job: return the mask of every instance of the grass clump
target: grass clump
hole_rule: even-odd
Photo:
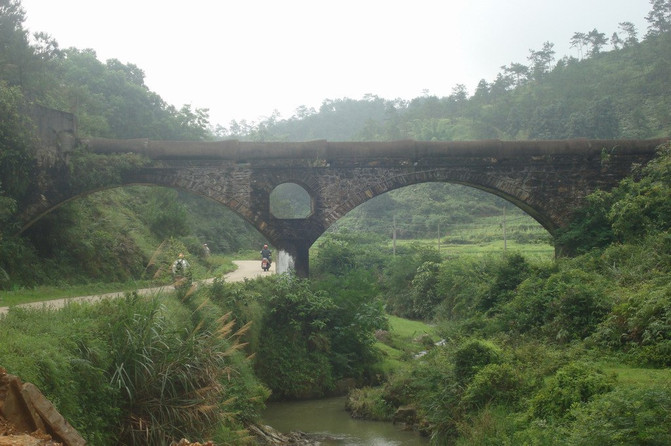
[[[222,314],[210,321],[199,319],[187,301],[177,301],[174,294],[142,297],[130,292],[125,298],[105,300],[97,304],[71,304],[58,311],[43,311],[14,308],[0,322],[0,337],[10,340],[0,344],[0,362],[9,372],[37,385],[71,424],[92,444],[165,444],[184,438],[199,440],[227,438],[228,444],[246,444],[247,439],[242,433],[245,422],[254,421],[269,394],[254,376],[250,364],[240,352],[242,345],[228,316]]]

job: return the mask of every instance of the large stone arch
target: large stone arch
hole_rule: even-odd
[[[463,175],[456,177],[448,171],[439,169],[431,171],[403,173],[389,178],[382,178],[377,182],[364,186],[351,195],[355,198],[345,202],[336,209],[327,222],[327,228],[358,206],[379,195],[414,184],[431,183],[447,183],[464,185],[490,193],[504,199],[528,214],[544,227],[548,232],[553,233],[558,227],[551,217],[545,213],[542,208],[538,208],[528,199],[532,196],[529,191],[514,183],[507,184],[508,188],[502,189],[496,184],[489,184],[481,178],[472,178],[473,175]]]

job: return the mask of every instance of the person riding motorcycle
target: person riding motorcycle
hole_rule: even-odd
[[[271,250],[269,249],[267,244],[265,244],[264,243],[263,248],[260,252],[262,258],[267,258],[270,262],[271,260]]]
[[[186,271],[190,266],[188,261],[184,257],[183,253],[180,253],[177,260],[174,261],[172,265],[172,272],[174,276],[181,276],[185,275]]]
[[[271,252],[267,244],[263,244],[263,248],[260,252],[262,258],[261,267],[263,271],[267,271],[270,269],[271,261]]]
[[[182,253],[180,253],[177,260],[174,261],[172,265],[172,273],[176,288],[180,285],[182,285],[190,282],[190,273],[189,269],[190,265]]]

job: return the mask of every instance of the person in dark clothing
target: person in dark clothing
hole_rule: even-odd
[[[260,252],[262,259],[265,258],[267,258],[270,263],[271,259],[271,254],[272,254],[267,244],[264,244],[263,248]]]

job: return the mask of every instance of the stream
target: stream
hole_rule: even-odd
[[[306,433],[323,435],[329,438],[319,442],[323,445],[371,446],[409,446],[428,445],[429,441],[415,432],[401,430],[400,426],[387,422],[382,422],[359,420],[352,419],[349,414],[344,408],[346,397],[336,397],[317,400],[268,403],[262,417],[264,423],[281,432],[301,431]]]

